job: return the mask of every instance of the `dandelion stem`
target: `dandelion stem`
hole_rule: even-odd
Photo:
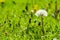
[[[44,32],[43,21],[43,16],[41,16],[41,20],[42,24],[41,22],[42,26],[42,32],[44,36]]]
[[[57,6],[57,0],[55,2],[55,18],[57,19],[58,14],[57,11],[58,11]]]

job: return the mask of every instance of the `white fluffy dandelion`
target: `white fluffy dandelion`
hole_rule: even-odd
[[[46,10],[42,9],[43,10],[38,10],[35,14],[37,17],[43,15],[43,16],[47,16],[48,14]]]
[[[42,29],[41,29],[44,36],[45,31],[44,33],[44,31],[43,22],[44,24],[43,20],[44,20],[43,16],[47,16],[48,14],[46,10],[42,9],[40,10],[39,10],[34,14],[38,17],[41,16],[41,21]]]

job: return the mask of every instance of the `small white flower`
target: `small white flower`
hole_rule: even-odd
[[[53,40],[57,40],[57,38],[53,38]]]
[[[42,9],[43,10],[38,10],[35,14],[37,17],[43,15],[43,16],[47,16],[48,14],[46,10]]]

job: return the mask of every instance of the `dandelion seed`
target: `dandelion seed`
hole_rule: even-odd
[[[38,10],[35,14],[37,17],[43,15],[43,16],[47,16],[48,14],[46,10],[42,9],[43,10]]]

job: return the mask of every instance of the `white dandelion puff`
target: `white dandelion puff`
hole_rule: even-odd
[[[44,36],[44,31],[43,22],[44,24],[43,20],[44,20],[43,16],[47,16],[48,14],[46,10],[42,9],[43,10],[39,10],[34,14],[38,17],[41,16],[41,20],[42,26],[43,29],[42,30]]]
[[[43,16],[47,16],[48,14],[46,10],[42,9],[43,10],[38,10],[35,14],[37,17],[43,15]]]

